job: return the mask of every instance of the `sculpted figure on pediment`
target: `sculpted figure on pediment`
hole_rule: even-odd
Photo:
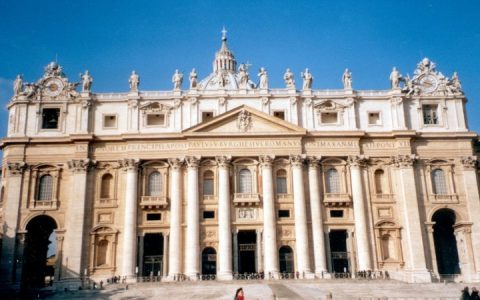
[[[342,77],[343,85],[344,85],[344,89],[352,89],[352,76],[351,72],[350,72],[347,67],[344,72]]]
[[[193,89],[197,87],[197,76],[198,76],[196,71],[195,68],[193,68],[189,75],[190,84],[190,88]]]
[[[258,72],[259,82],[259,88],[262,89],[268,89],[268,77],[267,72],[264,67],[261,67],[259,73]]]
[[[392,89],[396,89],[400,87],[400,82],[402,78],[401,74],[399,72],[396,68],[397,67],[393,67],[392,71],[389,78],[391,83],[391,87]]]
[[[287,88],[295,88],[294,74],[293,74],[289,68],[287,68],[286,73],[285,71],[284,78],[285,84]]]
[[[16,78],[13,84],[14,97],[20,95],[23,91],[23,86],[24,88],[23,82],[23,78],[19,73]]]
[[[239,71],[238,73],[240,78],[240,83],[239,81],[240,88],[247,88],[248,83],[249,79],[249,75],[246,68],[245,64],[240,64]]]
[[[89,73],[89,72],[87,69],[84,74],[80,74],[82,81],[82,92],[90,92],[93,81],[93,79]]]
[[[306,71],[301,73],[301,77],[303,78],[303,90],[310,90],[312,86],[313,78],[312,74],[310,73],[308,68],[307,68],[304,70]]]
[[[139,83],[140,85],[140,80],[139,75],[135,72],[137,71],[132,71],[132,73],[129,79],[130,89],[131,92],[136,92],[138,91]]]
[[[176,90],[180,90],[183,82],[183,74],[178,71],[180,70],[177,69],[172,77],[172,81],[174,85],[174,89]]]

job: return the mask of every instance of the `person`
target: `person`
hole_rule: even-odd
[[[14,92],[14,96],[18,96],[23,90],[23,77],[21,75],[17,75],[17,76],[14,82],[13,87]]]
[[[308,68],[306,68],[304,73],[303,71],[301,74],[301,75],[303,79],[303,88],[304,90],[308,90],[311,89],[312,84],[313,80],[313,77],[311,73],[310,73]]]
[[[86,69],[85,74],[81,74],[82,84],[82,92],[90,92],[93,79],[90,75],[88,69],[87,71]]]
[[[174,84],[174,89],[177,90],[181,89],[181,87],[183,80],[183,74],[178,71],[180,70],[177,69],[172,77],[172,81]]]
[[[234,300],[242,300],[246,299],[244,297],[244,293],[242,288],[240,288],[242,287],[238,288],[235,294]]]
[[[461,300],[468,300],[470,299],[470,295],[468,286],[467,286],[461,291],[462,293],[460,299]]]
[[[479,291],[476,287],[473,287],[472,290],[470,297],[471,300],[480,300]]]
[[[129,79],[130,88],[132,92],[134,92],[138,91],[138,87],[140,82],[140,79],[138,75],[135,71],[132,71],[132,73]]]
[[[396,67],[393,67],[392,71],[390,75],[391,87],[393,89],[399,88],[399,85],[401,76]]]
[[[190,88],[196,88],[197,86],[197,74],[195,69],[194,67],[190,73],[189,77],[190,81]]]
[[[241,64],[239,68],[239,72],[238,72],[240,79],[240,88],[246,88],[248,84],[249,77],[246,66],[243,64]]]
[[[344,89],[351,89],[352,87],[352,76],[351,72],[350,72],[347,67],[344,72],[342,78],[343,83],[344,87]]]
[[[259,82],[259,88],[262,89],[268,89],[268,77],[267,72],[264,67],[261,67],[259,73],[258,72]]]
[[[294,88],[295,86],[294,76],[290,69],[288,67],[284,75],[284,80],[287,88]]]

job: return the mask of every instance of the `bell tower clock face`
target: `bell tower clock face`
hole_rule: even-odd
[[[64,88],[64,83],[59,79],[54,78],[47,81],[45,85],[44,93],[48,96],[54,97],[59,95],[62,91]]]
[[[436,77],[432,75],[426,75],[424,76],[423,76],[419,79],[420,87],[424,93],[430,93],[436,90],[438,86],[438,81]]]

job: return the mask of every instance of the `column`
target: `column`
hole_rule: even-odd
[[[191,280],[197,280],[200,273],[200,243],[199,236],[200,232],[199,225],[200,220],[199,217],[199,199],[198,176],[198,172],[199,158],[193,157],[187,157],[186,160],[188,166],[187,173],[188,188],[187,209],[187,238],[186,245],[187,243],[186,252],[186,275],[189,276]]]
[[[145,235],[143,234],[138,237],[138,244],[139,242],[138,249],[138,259],[137,257],[138,265],[138,269],[137,276],[143,276],[143,270],[144,260],[143,262],[144,256],[144,239]]]
[[[170,216],[170,236],[169,259],[169,271],[168,276],[170,280],[178,278],[178,275],[181,274],[181,257],[182,249],[181,245],[182,239],[181,216],[182,197],[181,190],[182,192],[181,179],[181,170],[183,163],[183,159],[175,158],[168,160],[171,168],[171,178],[172,176],[171,191]]]
[[[238,273],[238,251],[238,230],[234,230],[233,235],[233,271],[234,273]]]
[[[168,260],[169,242],[169,234],[167,233],[163,233],[164,240],[163,251],[163,260],[162,273],[162,277],[163,277],[167,276],[168,272]]]
[[[480,281],[480,222],[477,221],[480,214],[480,197],[478,187],[478,181],[476,171],[477,160],[475,156],[470,157],[465,157],[460,160],[463,166],[464,184],[464,188],[470,221],[472,222],[471,233],[471,238],[473,253],[473,261],[468,262],[472,267],[472,276],[469,281]]]
[[[62,264],[63,249],[64,237],[64,232],[62,232],[56,231],[56,258],[54,274],[54,282],[58,282],[61,279],[62,275],[62,269],[63,271]]]
[[[219,183],[218,223],[218,234],[219,242],[218,257],[219,261],[218,263],[219,269],[217,273],[219,280],[232,280],[232,246],[231,223],[231,211],[229,171],[231,158],[224,156],[215,157],[218,165]]]
[[[85,159],[81,160],[70,160],[67,164],[72,173],[72,188],[71,193],[72,197],[68,209],[66,216],[66,227],[63,261],[64,268],[63,279],[70,278],[80,279],[84,272],[86,265],[86,263],[82,261],[82,251],[84,247],[85,237],[84,231],[85,221],[85,212],[87,200],[87,174],[88,168],[93,165],[89,159]]]
[[[299,155],[290,155],[290,162],[292,166],[293,189],[295,224],[296,248],[297,266],[297,270],[303,278],[304,275],[311,278],[308,237],[307,218],[303,177],[303,168],[304,158]]]
[[[310,157],[308,160],[308,173],[309,185],[310,203],[312,227],[314,257],[315,269],[315,275],[320,278],[322,278],[323,274],[327,272],[326,256],[325,251],[325,238],[323,230],[323,219],[321,199],[320,196],[318,172],[318,165],[319,159],[315,157]]]
[[[257,256],[256,254],[257,262],[257,273],[260,273],[264,271],[263,261],[262,242],[262,231],[261,229],[257,229],[256,232],[256,250]]]
[[[126,172],[125,203],[123,234],[123,255],[121,255],[122,263],[122,276],[126,276],[131,279],[135,277],[137,241],[136,231],[137,223],[137,191],[138,169],[139,161],[135,159],[124,159],[122,162],[122,166]]]
[[[358,271],[372,270],[372,265],[367,224],[367,220],[365,208],[365,201],[363,188],[362,173],[361,166],[366,160],[360,156],[352,156],[347,160],[349,161],[351,177],[352,194],[353,202],[355,226],[355,234],[357,247],[358,267]]]
[[[276,214],[274,198],[274,190],[272,170],[272,164],[274,157],[268,156],[260,156],[260,160],[262,169],[262,180],[264,224],[263,229],[264,234],[263,238],[264,248],[264,271],[266,275],[266,278],[270,279],[271,274],[274,278],[278,278],[279,268],[279,256],[277,247],[276,224]]]
[[[395,165],[398,169],[399,183],[399,203],[403,203],[404,225],[405,240],[406,252],[405,250],[406,260],[406,266],[407,280],[411,282],[431,282],[431,277],[426,267],[425,248],[425,244],[422,233],[423,225],[421,222],[419,210],[419,203],[416,186],[414,167],[415,155],[399,155],[394,158]]]
[[[8,284],[14,282],[14,261],[16,250],[16,235],[18,227],[18,221],[22,190],[23,175],[27,165],[23,162],[13,163],[7,162],[7,185],[5,189],[5,194],[3,210],[4,221],[3,228],[3,232],[0,267],[0,282]]]

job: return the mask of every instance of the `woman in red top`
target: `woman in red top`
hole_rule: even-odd
[[[242,288],[238,288],[235,294],[234,300],[242,300],[246,299],[244,297],[244,293]]]

